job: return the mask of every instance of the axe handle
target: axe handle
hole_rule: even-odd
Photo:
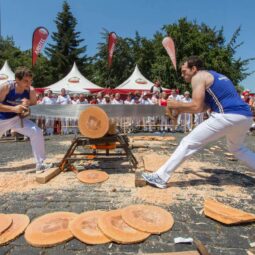
[[[20,120],[20,125],[22,129],[24,126],[23,118],[20,114],[19,116]]]
[[[25,127],[24,126],[24,124],[23,119],[28,116],[30,115],[30,109],[26,110],[24,110],[20,115],[19,113],[21,128]]]

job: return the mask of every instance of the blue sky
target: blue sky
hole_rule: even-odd
[[[81,38],[85,39],[84,45],[87,45],[87,54],[90,56],[95,54],[97,50],[97,45],[101,40],[101,34],[103,27],[110,31],[114,31],[119,35],[125,37],[134,37],[136,30],[142,36],[152,38],[156,31],[159,31],[163,25],[177,22],[179,18],[184,17],[191,21],[195,20],[199,23],[203,22],[210,26],[219,29],[223,26],[224,30],[224,34],[228,43],[234,31],[241,25],[242,30],[237,42],[245,42],[237,51],[236,58],[247,59],[245,58],[255,57],[255,28],[254,20],[255,0],[249,0],[236,1],[232,0],[167,0],[90,0],[68,0],[73,14],[76,18],[78,23],[76,28],[81,34]],[[56,31],[55,20],[57,13],[62,10],[62,0],[0,0],[1,8],[1,30],[2,36],[12,36],[16,44],[22,51],[31,48],[31,39],[34,29],[38,26],[44,26],[48,29],[50,33]],[[255,91],[255,72],[240,84],[245,87]],[[249,71],[255,71],[255,60],[248,65]],[[50,37],[47,42],[51,42]]]

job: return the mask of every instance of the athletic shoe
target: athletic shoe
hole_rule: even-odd
[[[51,163],[43,163],[39,165],[37,165],[36,170],[36,174],[39,174],[44,172],[50,168],[54,167],[53,166],[53,164]]]
[[[150,184],[156,187],[163,189],[167,188],[167,183],[160,178],[156,173],[142,173],[142,178],[143,176],[144,180]]]

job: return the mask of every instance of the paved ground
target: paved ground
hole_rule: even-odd
[[[200,212],[202,208],[202,201],[198,203],[198,197],[186,199],[180,196],[177,203],[162,206],[172,212],[175,222],[173,229],[161,235],[153,235],[140,244],[126,245],[111,244],[94,246],[86,245],[75,239],[52,248],[33,248],[27,244],[22,236],[5,246],[0,247],[0,255],[5,254],[15,255],[20,254],[28,255],[33,254],[51,254],[60,255],[87,254],[96,255],[100,254],[127,255],[192,250],[196,250],[192,244],[174,244],[173,237],[190,237],[197,238],[205,244],[212,255],[246,255],[248,251],[255,253],[255,248],[250,247],[255,241],[255,224],[227,227],[207,218]],[[54,211],[70,211],[79,213],[85,211],[97,209],[107,210],[121,207],[133,203],[144,203],[138,198],[134,199],[131,195],[136,188],[132,186],[121,187],[121,182],[116,189],[109,189],[106,193],[103,185],[86,186],[78,182],[73,186],[64,185],[58,189],[52,189],[46,186],[42,189],[32,189],[27,192],[11,192],[2,194],[0,198],[0,213],[25,213],[32,219],[46,213]],[[208,184],[217,192],[224,188],[236,186],[240,193],[240,200],[238,194],[234,194],[235,200],[230,196],[221,195],[220,200],[239,208],[255,213],[255,174],[248,170],[242,163],[234,161],[228,161],[222,152],[226,150],[224,140],[208,145],[206,149],[193,156],[193,159],[203,162],[211,162],[219,167],[204,169],[210,176],[202,180],[195,179],[178,183],[180,189],[201,189]],[[9,162],[16,160],[21,161],[32,157],[30,146],[28,142],[20,142],[16,143],[0,143],[0,166],[4,167]],[[65,137],[55,136],[46,140],[46,149],[49,156],[64,153],[69,146],[63,142],[72,140],[70,136]],[[255,151],[255,136],[247,136],[246,145]],[[216,145],[221,148],[209,155],[207,149]],[[173,151],[174,147],[170,145],[168,149],[160,149],[163,154]],[[112,169],[111,172],[119,171],[124,175],[126,170]],[[177,142],[182,138],[183,134],[176,134]],[[72,178],[71,172],[65,174]],[[160,151],[159,147],[152,150]],[[132,174],[127,170],[127,174]]]

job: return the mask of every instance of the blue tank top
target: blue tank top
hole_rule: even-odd
[[[21,104],[22,102],[21,100],[25,98],[28,99],[30,99],[30,92],[27,90],[25,90],[22,94],[16,93],[15,86],[16,82],[14,81],[8,81],[10,87],[9,91],[4,100],[4,101],[0,103],[4,105],[15,106]],[[0,120],[4,120],[12,118],[18,115],[16,114],[18,113],[10,112],[0,112]]]
[[[252,113],[248,104],[243,101],[237,92],[233,84],[229,78],[225,76],[214,71],[207,71],[214,77],[214,81],[212,85],[206,90],[205,97],[205,102],[214,112],[221,113],[238,114],[250,117],[252,117]]]

